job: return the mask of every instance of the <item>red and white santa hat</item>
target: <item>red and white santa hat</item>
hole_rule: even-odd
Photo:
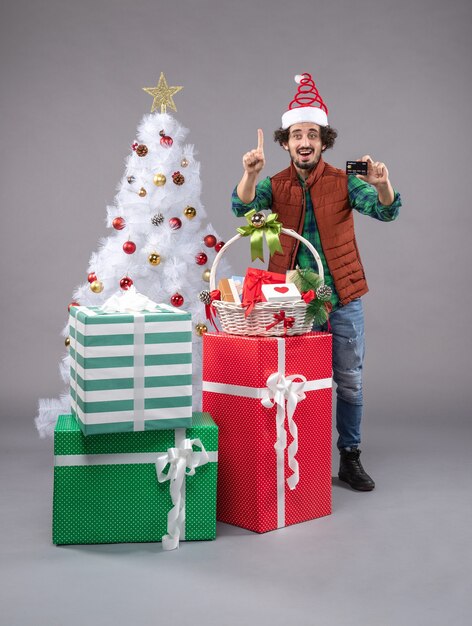
[[[295,76],[295,81],[299,86],[296,94],[294,98],[290,103],[288,109],[282,116],[282,128],[287,129],[295,123],[312,122],[322,126],[328,126],[328,110],[317,89],[312,77],[309,73],[302,73],[304,74]]]

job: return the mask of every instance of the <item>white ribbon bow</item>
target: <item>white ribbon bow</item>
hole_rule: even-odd
[[[191,439],[185,438],[179,447],[169,448],[166,453],[159,455],[156,462],[157,479],[160,483],[170,480],[170,494],[174,507],[168,512],[167,523],[167,534],[162,537],[162,546],[164,550],[172,550],[179,547],[179,539],[185,520],[185,507],[184,480],[186,476],[191,476],[195,474],[195,468],[209,462],[209,456],[199,438]],[[193,446],[200,448],[200,451],[194,451]],[[167,473],[163,471],[169,465]]]
[[[267,378],[267,388],[261,400],[262,405],[267,408],[271,408],[277,404],[276,425],[277,438],[273,448],[279,451],[283,452],[287,446],[287,434],[284,426],[285,418],[287,418],[290,433],[294,439],[288,448],[288,464],[292,472],[291,476],[287,478],[287,484],[292,491],[299,482],[299,464],[295,457],[298,450],[298,429],[293,417],[298,402],[307,397],[303,391],[306,381],[306,377],[302,375],[296,375],[286,376],[276,371]],[[285,402],[287,402],[287,415],[285,411]],[[298,378],[301,382],[295,382]]]
[[[128,290],[116,293],[106,300],[104,304],[100,308],[102,312],[109,313],[138,313],[144,311],[154,311],[157,307],[156,303],[155,303],[146,296],[138,292],[134,286],[132,285]]]

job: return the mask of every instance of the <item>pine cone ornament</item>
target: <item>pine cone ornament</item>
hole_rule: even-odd
[[[177,185],[182,185],[185,181],[185,179],[183,175],[178,171],[173,173],[172,178],[173,182]]]
[[[161,225],[164,221],[164,216],[160,213],[156,213],[151,219],[152,224],[156,226],[157,226]]]
[[[136,148],[136,152],[139,157],[143,157],[147,155],[148,153],[148,149],[146,145],[144,144],[139,144]]]
[[[204,305],[208,305],[211,304],[211,298],[210,291],[206,290],[204,290],[199,293],[199,299]]]
[[[325,302],[329,300],[332,294],[332,290],[329,286],[325,285],[322,285],[316,289],[316,295],[319,300],[323,302]]]

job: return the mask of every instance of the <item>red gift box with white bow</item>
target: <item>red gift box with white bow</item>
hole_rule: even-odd
[[[217,520],[258,532],[264,532],[331,514],[332,335],[328,333],[312,332],[303,335],[284,337],[260,337],[240,336],[221,333],[206,333],[203,338],[203,411],[209,412],[219,428],[219,458],[217,512]]]

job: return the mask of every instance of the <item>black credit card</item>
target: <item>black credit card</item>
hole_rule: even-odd
[[[355,175],[356,174],[367,175],[367,169],[368,163],[365,161],[346,161],[346,174],[351,174]]]

